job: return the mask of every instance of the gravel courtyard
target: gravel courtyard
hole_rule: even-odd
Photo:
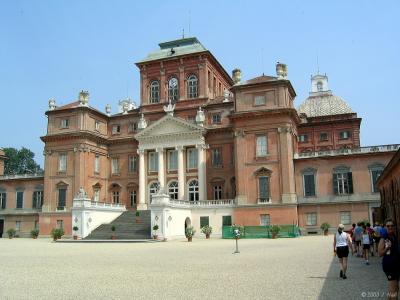
[[[231,254],[234,250],[234,241],[217,239],[194,239],[192,243],[184,241],[175,241],[163,243],[108,243],[90,244],[78,243],[55,243],[47,239],[0,239],[0,299],[208,299],[358,299],[383,297],[387,288],[387,281],[381,269],[379,258],[373,257],[370,266],[363,265],[361,258],[351,257],[347,280],[338,278],[339,268],[337,258],[332,255],[332,237],[315,236],[292,239],[269,240],[265,239],[239,241],[240,254]]]

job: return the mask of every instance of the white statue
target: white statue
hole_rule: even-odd
[[[88,91],[86,91],[82,90],[79,94],[79,101],[81,106],[87,106],[89,101],[89,95]]]
[[[169,102],[167,106],[164,106],[164,111],[169,115],[173,116],[175,107],[175,104],[172,104],[170,99],[169,98]]]
[[[48,102],[49,108],[49,110],[54,110],[56,107],[56,102],[54,98],[50,98],[52,99],[49,99],[49,104]]]
[[[147,126],[147,122],[145,118],[144,119],[144,114],[142,113],[138,123],[138,129],[141,130],[146,128]]]
[[[201,107],[200,105],[198,112],[197,110],[196,119],[196,123],[197,125],[202,126],[204,125],[205,117],[204,112]]]
[[[111,105],[109,104],[107,104],[105,108],[106,113],[109,117],[111,114]]]

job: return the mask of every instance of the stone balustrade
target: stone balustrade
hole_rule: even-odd
[[[24,174],[6,175],[2,175],[0,176],[0,180],[17,179],[28,179],[43,178],[44,176],[44,174],[42,173],[39,173],[35,174]]]
[[[234,206],[235,204],[235,200],[233,199],[212,200],[200,201],[194,201],[176,200],[170,199],[169,202],[170,204],[186,206],[193,207],[208,207],[213,206],[211,207],[222,206]]]
[[[387,152],[396,151],[400,148],[400,144],[393,144],[391,145],[382,145],[362,147],[350,149],[341,149],[322,151],[313,151],[298,153],[294,153],[294,159],[300,159],[320,157],[335,156],[362,154],[374,153]]]
[[[125,205],[116,203],[108,203],[104,202],[90,201],[92,200],[88,198],[86,199],[74,199],[73,203],[73,207],[76,208],[90,208],[97,209],[95,208],[101,209],[120,210],[126,210],[126,209]]]

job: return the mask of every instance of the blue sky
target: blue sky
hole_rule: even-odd
[[[297,93],[296,107],[307,97],[310,89],[310,75],[316,73],[318,56],[320,73],[328,73],[330,87],[336,95],[343,97],[363,120],[361,131],[361,144],[366,145],[400,143],[398,128],[399,106],[400,35],[400,1],[316,1],[79,1],[75,0],[63,1],[33,1],[1,0],[0,5],[0,99],[1,110],[0,125],[0,147],[27,147],[35,152],[37,161],[43,166],[43,144],[38,137],[46,134],[47,119],[44,113],[48,106],[48,99],[54,97],[59,105],[74,101],[82,88],[88,90],[91,96],[90,104],[103,111],[106,104],[110,103],[115,111],[119,100],[128,96],[139,102],[139,73],[134,63],[159,46],[159,42],[175,39],[181,37],[183,27],[188,37],[190,19],[190,36],[196,36],[216,57],[229,73],[236,67],[242,68],[242,78],[247,79],[264,74],[275,75],[275,61],[285,62],[289,69],[289,77]]]

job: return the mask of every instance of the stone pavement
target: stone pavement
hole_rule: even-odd
[[[332,237],[317,236],[274,240],[260,239],[239,241],[240,254],[232,254],[234,250],[234,240],[228,240],[195,238],[191,244],[185,241],[174,241],[163,243],[113,243],[92,244],[76,243],[54,243],[47,239],[0,239],[0,299],[208,299],[349,299],[382,298],[385,294],[387,287],[386,277],[381,269],[379,258],[372,258],[370,266],[366,266],[360,258],[351,257],[347,280],[340,279],[338,262],[332,251]]]

